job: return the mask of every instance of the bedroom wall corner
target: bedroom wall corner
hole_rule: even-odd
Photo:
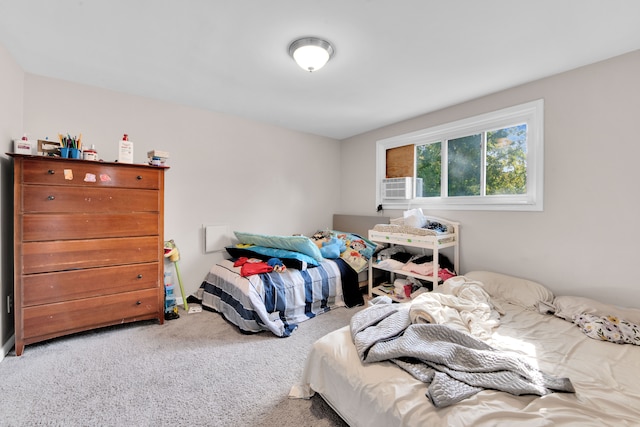
[[[11,350],[13,343],[14,321],[13,308],[9,314],[7,296],[13,297],[13,213],[12,184],[13,180],[11,159],[4,154],[13,151],[12,140],[29,131],[23,128],[23,102],[24,72],[4,46],[0,44],[0,94],[0,145],[1,149],[0,166],[0,198],[1,202],[0,215],[0,285],[0,349],[0,360],[2,360],[7,352]]]

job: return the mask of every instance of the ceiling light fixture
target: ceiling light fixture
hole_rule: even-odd
[[[306,37],[293,41],[289,47],[289,54],[303,70],[311,72],[316,71],[323,67],[335,53],[335,49],[333,47],[328,41],[314,37]]]

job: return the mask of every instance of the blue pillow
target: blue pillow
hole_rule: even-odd
[[[324,260],[320,250],[312,240],[305,236],[280,236],[256,234],[234,231],[234,233],[239,242],[245,244],[252,244],[258,246],[281,249],[298,252],[309,256],[319,262]]]

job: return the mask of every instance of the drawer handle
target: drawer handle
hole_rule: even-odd
[[[137,302],[136,300],[136,305],[141,305],[142,303],[142,302],[138,300]]]
[[[54,175],[55,174],[55,170],[49,169],[48,172],[50,175]]]
[[[51,201],[54,200],[55,200],[55,196],[54,195],[50,195],[46,198]]]
[[[140,175],[139,175],[135,178],[138,180],[142,180],[142,176]]]
[[[142,274],[138,274],[137,278],[140,279],[144,278],[143,277],[143,275]]]

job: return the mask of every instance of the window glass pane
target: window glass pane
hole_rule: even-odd
[[[527,125],[522,125],[510,127],[487,132],[486,182],[486,195],[527,194],[526,184],[527,166],[526,162],[527,146]]]
[[[419,180],[416,180],[416,197],[439,197],[441,193],[441,142],[416,146],[416,176]]]
[[[476,196],[481,194],[481,174],[482,134],[477,134],[459,138],[448,140],[448,196]]]

